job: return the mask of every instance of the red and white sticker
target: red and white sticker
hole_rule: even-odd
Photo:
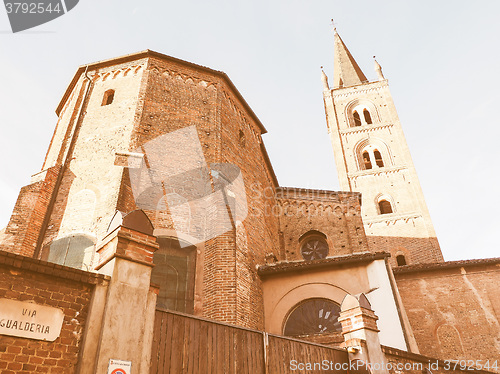
[[[108,374],[131,374],[131,361],[118,360],[114,359],[110,359],[108,367]]]

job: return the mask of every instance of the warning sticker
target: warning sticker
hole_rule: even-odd
[[[118,360],[114,359],[110,359],[108,369],[108,374],[131,374],[131,361]]]

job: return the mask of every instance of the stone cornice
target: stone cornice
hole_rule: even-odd
[[[144,50],[139,52],[111,59],[80,66],[77,70],[71,82],[67,88],[56,110],[56,114],[59,115],[74,88],[83,74],[87,71],[92,75],[98,70],[105,68],[113,69],[113,66],[120,65],[126,63],[130,64],[136,61],[138,65],[148,64],[153,59],[158,59],[203,72],[212,76],[220,78],[227,83],[230,89],[240,101],[243,106],[261,130],[262,135],[267,131],[259,119],[250,107],[241,94],[237,89],[226,73],[219,71],[200,65],[189,62],[150,50]]]
[[[360,264],[367,263],[377,260],[384,259],[391,256],[386,252],[361,252],[343,256],[329,257],[324,259],[308,261],[304,260],[286,262],[286,261],[275,263],[277,264],[262,265],[258,267],[258,273],[260,277],[263,277],[276,274],[291,273],[296,273],[300,271],[313,271],[318,269],[333,268],[348,266],[356,266]]]
[[[331,90],[331,94],[333,98],[341,97],[345,97],[353,95],[358,95],[361,93],[366,93],[370,92],[375,91],[381,88],[388,87],[388,81],[386,80],[380,81],[370,82],[355,86],[339,88],[335,88]]]
[[[398,221],[403,221],[406,223],[414,219],[420,218],[423,216],[418,213],[401,214],[395,213],[391,213],[389,214],[385,214],[371,218],[367,218],[363,217],[364,224],[370,228],[377,223],[384,223],[387,225],[394,224]]]
[[[340,130],[340,134],[345,136],[348,135],[354,134],[371,132],[384,129],[391,128],[395,125],[391,124],[387,124],[385,125],[381,125],[375,126],[369,125],[359,126],[347,129],[348,130]]]
[[[408,167],[402,166],[396,166],[392,167],[389,167],[377,168],[366,170],[357,171],[353,173],[348,173],[348,177],[350,180],[354,180],[360,177],[371,176],[377,176],[398,173],[404,170],[408,170]]]
[[[317,201],[336,202],[340,203],[353,201],[353,200],[361,201],[361,194],[358,192],[344,192],[324,190],[310,189],[287,187],[278,187],[276,190],[276,198],[280,200],[298,200]]]

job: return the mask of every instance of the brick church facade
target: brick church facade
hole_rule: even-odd
[[[271,367],[271,340],[284,336],[322,350],[331,347],[332,354],[369,363],[439,362],[441,366],[430,370],[442,373],[448,360],[469,360],[467,365],[450,371],[499,371],[500,343],[500,258],[449,262],[444,261],[385,77],[376,62],[377,81],[369,82],[336,32],[333,80],[322,75],[327,128],[333,147],[342,191],[314,190],[279,186],[262,139],[266,129],[225,73],[148,50],[79,67],[56,110],[58,121],[41,171],[33,176],[30,184],[22,188],[9,223],[0,236],[0,301],[12,300],[64,311],[61,333],[53,341],[0,329],[0,371],[106,373],[112,358],[132,363],[133,373],[166,372],[294,372]],[[228,343],[219,362],[215,353],[193,370],[193,362],[201,362],[202,344],[181,359],[181,367],[173,370],[173,352],[167,366],[164,351],[185,352],[190,341],[207,341],[207,329],[191,327],[211,323],[263,333],[262,364],[250,370]],[[162,331],[181,318],[190,318],[182,336]],[[386,366],[370,370],[382,373],[398,373]],[[0,314],[12,310],[0,305]]]

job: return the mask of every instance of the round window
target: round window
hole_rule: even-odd
[[[306,239],[302,245],[301,250],[302,257],[306,260],[314,260],[326,258],[328,254],[328,246],[324,238],[314,236],[316,237],[311,237]]]

